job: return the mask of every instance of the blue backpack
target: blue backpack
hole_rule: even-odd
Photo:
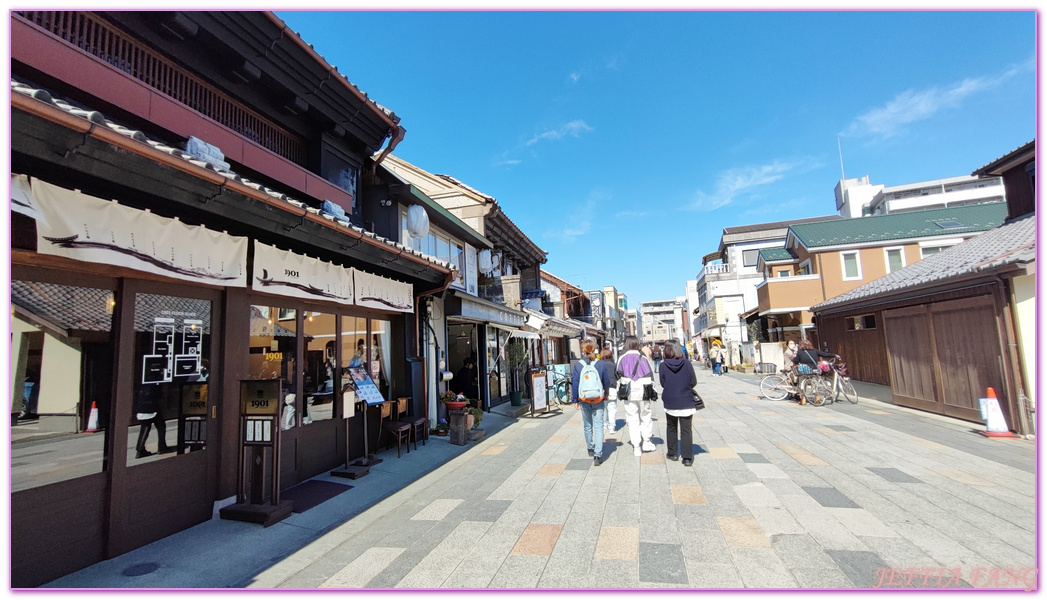
[[[590,359],[590,362],[583,364],[579,378],[579,382],[578,397],[580,401],[590,403],[598,403],[603,401],[605,392],[601,375],[596,367],[596,361]]]

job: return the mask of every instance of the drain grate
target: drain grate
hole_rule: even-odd
[[[122,571],[122,575],[130,577],[144,576],[157,570],[160,566],[156,563],[149,562],[145,563],[140,563],[129,567]]]

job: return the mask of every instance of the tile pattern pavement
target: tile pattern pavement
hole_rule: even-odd
[[[698,367],[699,388],[708,408],[694,421],[695,462],[691,468],[665,458],[665,446],[635,458],[625,427],[606,437],[604,465],[592,466],[574,409],[512,423],[355,516],[327,526],[289,552],[225,584],[230,586],[304,588],[771,588],[972,587],[977,569],[996,573],[993,587],[1025,587],[1026,582],[1007,579],[999,574],[1035,566],[1034,469],[1028,446],[986,446],[964,426],[861,401],[856,405],[807,406],[764,400],[752,382],[735,376],[715,377]],[[97,587],[118,587],[95,569],[54,582],[58,586],[89,587],[87,574],[97,574]],[[665,423],[660,405],[655,405],[655,440],[664,440]],[[283,522],[263,531],[275,535],[301,524]],[[367,478],[343,498],[366,492]]]

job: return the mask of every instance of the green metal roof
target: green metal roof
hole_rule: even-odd
[[[795,225],[790,227],[790,232],[808,249],[831,246],[927,237],[948,236],[984,231],[999,226],[1007,217],[1007,203],[996,203],[897,213],[892,214]]]
[[[797,258],[796,254],[792,250],[778,247],[780,248],[762,248],[759,253],[760,258],[765,262],[782,261],[793,260]]]

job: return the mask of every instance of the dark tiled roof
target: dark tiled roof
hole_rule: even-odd
[[[842,215],[827,215],[823,216],[774,222],[758,224],[729,227],[723,228],[723,234],[726,235],[787,228],[792,225],[797,224],[820,222],[844,219]]]
[[[1035,146],[1035,139],[1010,152],[996,159],[973,172],[972,175],[979,176],[985,176],[999,174],[993,172],[1003,165],[1021,157],[1025,154],[1031,154],[1030,158],[1034,158]]]
[[[984,231],[1002,224],[1007,215],[1006,203],[995,203],[919,211],[837,220],[828,222],[793,225],[789,229],[807,249],[829,246],[940,236],[949,236]],[[953,228],[943,228],[936,224],[957,221],[961,226]]]
[[[11,92],[27,96],[104,127],[131,139],[181,159],[196,166],[207,169],[285,202],[300,209],[304,208],[310,212],[320,215],[346,229],[352,230],[359,234],[382,242],[398,250],[423,258],[433,264],[445,269],[454,270],[453,266],[449,263],[417,251],[392,240],[374,234],[354,225],[347,220],[336,218],[289,196],[243,177],[233,171],[217,167],[207,162],[199,160],[179,149],[151,139],[140,131],[131,129],[107,118],[98,111],[91,111],[65,99],[54,96],[46,90],[38,89],[16,80],[11,80]]]
[[[811,310],[822,310],[860,300],[867,300],[878,296],[901,292],[909,288],[940,282],[963,275],[989,271],[1007,265],[1031,263],[1035,261],[1036,222],[1034,214],[1029,214],[986,232],[972,239],[932,255],[900,270],[814,306]]]
[[[12,280],[11,285],[11,302],[42,320],[48,322],[71,335],[76,331],[110,331],[112,324],[112,311],[113,294],[110,290],[39,282]],[[202,321],[202,330],[205,335],[210,333],[211,302],[205,300],[149,294],[137,294],[135,302],[135,332],[152,332],[157,317],[198,319]]]
[[[759,253],[760,257],[766,262],[790,260],[793,260],[798,258],[793,250],[784,248],[762,248]]]
[[[110,290],[48,283],[11,280],[11,302],[40,319],[50,323],[71,335],[73,331],[109,332],[112,326],[112,314],[108,311],[114,293]]]

